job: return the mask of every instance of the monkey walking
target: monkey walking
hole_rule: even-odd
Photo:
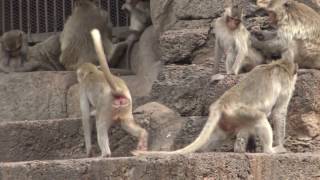
[[[135,123],[132,111],[132,101],[129,89],[124,81],[110,72],[103,49],[100,33],[96,28],[91,32],[102,71],[98,70],[96,66],[90,63],[85,63],[80,66],[77,71],[77,77],[80,84],[80,106],[82,114],[82,119],[87,156],[92,156],[91,134],[92,126],[90,122],[90,115],[96,115],[96,124],[98,144],[100,148],[102,157],[107,157],[111,155],[109,144],[108,130],[113,123],[117,122],[121,123],[122,128],[135,137],[139,138],[137,149],[140,150],[147,150],[148,135],[147,131]],[[90,106],[92,106],[95,110],[90,113]]]
[[[131,54],[133,46],[139,39],[141,35],[148,26],[151,25],[150,7],[150,3],[149,0],[126,0],[125,4],[122,6],[122,10],[123,10],[127,11],[130,15],[130,24],[129,29],[130,33],[126,40],[128,44],[126,52],[126,65],[128,69],[132,69],[131,64]]]
[[[108,13],[95,5],[95,0],[74,0],[74,5],[75,7],[71,15],[66,22],[63,30],[60,37],[61,49],[60,62],[65,66],[66,70],[76,70],[81,64],[86,62],[90,62],[94,64],[98,64],[97,58],[90,35],[90,31],[95,28],[99,29],[101,33],[102,39],[104,45],[104,49],[107,53],[110,65],[113,67],[119,60],[120,53],[119,49],[125,49],[128,43],[122,42],[115,44],[112,43],[112,26],[110,21],[109,23]]]
[[[216,38],[215,45],[215,56],[214,58],[217,63],[216,69],[216,73],[218,73],[218,65],[222,57],[223,53],[226,55],[226,68],[227,74],[237,74],[241,73],[248,72],[258,65],[263,63],[264,59],[260,53],[251,47],[250,34],[243,24],[242,21],[242,11],[240,7],[234,5],[225,9],[225,12],[222,17],[218,18],[215,23],[215,34]]]
[[[260,49],[274,49],[274,47],[283,50],[287,49],[288,45],[293,42],[296,43],[298,49],[297,54],[295,61],[299,64],[299,68],[314,69],[320,69],[320,38],[320,26],[319,28],[320,20],[320,15],[315,11],[311,8],[304,4],[296,1],[290,0],[257,0],[257,5],[263,9],[267,10],[269,17],[269,21],[272,25],[277,27],[276,37],[269,40],[263,41],[253,41],[254,46]],[[263,36],[268,36],[266,31],[262,31],[259,33]]]
[[[209,108],[209,117],[200,134],[191,144],[181,149],[173,151],[135,151],[132,153],[136,155],[151,154],[180,154],[191,153],[204,148],[210,143],[215,146],[222,140],[231,135],[237,134],[237,140],[235,144],[235,151],[242,151],[242,149],[236,149],[239,138],[257,134],[261,140],[264,153],[278,153],[285,152],[284,144],[285,133],[286,117],[288,105],[293,93],[297,76],[297,65],[293,62],[294,54],[292,50],[288,50],[283,56],[281,60],[264,65],[259,65],[249,72],[243,80],[227,91],[215,102]],[[273,147],[273,132],[268,119],[269,113],[275,124],[275,147]]]

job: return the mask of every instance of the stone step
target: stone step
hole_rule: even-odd
[[[37,72],[19,73],[1,74],[0,81],[1,86],[0,87],[0,121],[30,120],[47,119],[56,119],[69,117],[68,104],[67,99],[68,92],[70,87],[77,83],[75,72],[63,71],[65,72]],[[133,75],[122,77],[127,83],[133,95],[138,94],[141,90],[138,84],[139,78]],[[79,105],[73,108],[79,109]]]
[[[77,118],[72,119],[62,119],[48,120],[26,121],[0,122],[0,162],[11,162],[37,160],[52,160],[76,158],[85,158],[85,148],[81,120]],[[207,119],[207,117],[180,117],[169,109],[166,109],[158,105],[148,104],[147,105],[137,108],[134,113],[135,120],[141,125],[146,128],[149,133],[149,150],[172,150],[181,148],[192,142],[198,135]],[[110,138],[110,145],[113,157],[131,156],[131,151],[135,149],[137,144],[137,139],[123,131],[119,125],[115,125],[109,130]],[[319,152],[320,145],[315,143],[320,141],[313,138],[312,142],[305,140],[300,140],[295,137],[287,136],[285,147],[292,152]],[[217,147],[209,147],[207,151],[233,152],[234,137],[227,140]],[[100,152],[96,140],[96,136],[94,133],[93,137],[94,157],[100,156]],[[261,146],[258,146],[258,152],[261,152]]]
[[[60,159],[81,158],[85,157],[85,148],[82,125],[80,119],[75,118],[73,119],[62,119],[48,120],[26,121],[0,122],[0,162],[11,162],[33,160],[47,160]],[[161,116],[154,118],[154,114],[149,113],[141,114],[135,114],[136,121],[146,127],[150,136],[150,141],[149,148],[157,150],[162,149],[178,148],[192,141],[196,137],[194,133],[198,133],[202,127],[206,119],[205,117],[176,118],[175,116],[171,118],[165,117],[160,120]],[[110,145],[113,157],[126,156],[131,155],[131,151],[135,149],[137,143],[136,139],[122,130],[120,126],[116,124],[109,130],[110,138]],[[97,145],[95,132],[93,132],[93,144],[95,156],[99,156],[100,152]]]
[[[294,179],[313,180],[320,179],[320,154],[290,154],[278,155],[256,154],[213,153],[193,153],[195,154],[183,155],[136,157],[109,158],[101,159],[101,158],[58,160],[50,161],[35,161],[11,163],[0,163],[0,180],[32,180],[36,179],[47,180],[57,179],[62,180],[67,180],[126,179],[156,180],[163,179],[186,180],[207,180],[224,179],[228,180],[249,179],[269,180],[278,179]]]

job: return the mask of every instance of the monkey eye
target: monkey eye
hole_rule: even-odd
[[[238,18],[232,17],[231,16],[227,16],[227,20],[229,21],[233,21],[237,24],[238,24],[242,21]]]

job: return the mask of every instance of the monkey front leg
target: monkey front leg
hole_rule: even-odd
[[[242,66],[243,58],[244,60],[245,56],[242,52],[239,52],[237,55],[235,60],[232,66],[232,70],[231,70],[233,74],[238,75],[240,70]]]
[[[233,69],[234,62],[235,64],[236,53],[233,47],[229,47],[226,51],[226,66],[225,64],[226,68],[227,74],[231,74],[234,73],[232,67]]]
[[[130,134],[138,138],[139,139],[137,147],[137,150],[146,151],[147,151],[148,147],[148,132],[143,128],[137,124],[136,123],[133,118],[132,113],[131,115],[127,115],[126,118],[122,119],[121,120],[121,124],[122,128]]]
[[[215,70],[214,74],[218,74],[219,72],[219,65],[223,56],[224,50],[221,46],[219,42],[218,36],[217,38],[216,36],[215,45],[214,54],[215,68],[214,66]]]

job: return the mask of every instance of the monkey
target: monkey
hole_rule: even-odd
[[[252,46],[253,47],[264,57],[265,61],[265,63],[269,63],[271,60],[278,59],[280,58],[281,54],[285,49],[284,46],[279,45],[281,44],[274,44],[274,46],[268,48],[264,48],[264,47],[260,45],[260,41],[269,41],[273,39],[274,41],[277,37],[278,39],[277,32],[278,31],[272,30],[260,30],[260,28],[258,27],[253,27],[251,30],[251,34],[250,39]]]
[[[94,49],[90,34],[90,29],[96,28],[100,30],[104,47],[104,49],[108,54],[110,61],[111,68],[118,61],[119,53],[127,47],[127,43],[122,42],[115,44],[112,43],[112,25],[109,19],[108,12],[96,6],[95,0],[74,0],[74,8],[71,16],[67,19],[60,37],[61,49],[61,53],[59,61],[65,66],[66,70],[76,70],[78,66],[85,62],[90,62],[94,64],[98,64],[97,58]]]
[[[209,116],[207,121],[197,138],[190,144],[184,148],[173,151],[133,151],[133,155],[164,154],[181,154],[192,153],[203,148],[208,148],[209,140],[212,145],[216,145],[222,140],[232,135],[236,135],[240,137],[246,134],[256,134],[261,140],[264,153],[281,153],[286,151],[283,145],[285,134],[285,129],[287,109],[294,90],[297,77],[297,71],[298,67],[294,60],[294,51],[288,50],[282,55],[282,59],[273,62],[269,64],[265,64],[257,66],[251,71],[247,73],[245,77],[237,84],[228,90],[217,100],[209,106]],[[273,132],[268,119],[269,114],[275,122],[274,130],[275,132],[275,142],[276,146],[273,146]]]
[[[107,157],[111,156],[109,144],[108,130],[113,123],[120,123],[123,129],[135,137],[140,138],[137,147],[138,150],[147,150],[148,134],[146,130],[137,124],[134,120],[132,112],[132,100],[130,92],[125,82],[120,78],[112,74],[109,69],[103,49],[100,33],[96,28],[91,33],[102,71],[98,70],[94,64],[90,63],[84,63],[76,70],[78,81],[80,85],[80,107],[82,115],[82,121],[85,139],[85,143],[87,156],[92,156],[91,133],[92,126],[90,122],[90,116],[96,116],[96,124],[98,144],[100,148],[102,157]],[[94,109],[92,112],[90,107]]]
[[[269,17],[269,23],[277,28],[277,37],[269,40],[263,41],[258,41],[254,42],[254,46],[258,47],[262,49],[271,49],[274,47],[280,47],[282,51],[286,49],[289,43],[295,42],[299,50],[296,56],[295,61],[299,64],[299,68],[310,69],[320,69],[320,38],[319,40],[320,32],[320,15],[315,11],[311,8],[304,4],[296,1],[288,0],[257,0],[257,5],[261,8],[265,9],[268,13]],[[262,35],[265,32],[261,32]]]
[[[133,46],[139,39],[141,35],[148,26],[151,25],[150,3],[150,1],[148,0],[126,0],[121,9],[128,12],[130,15],[130,23],[129,30],[130,32],[126,40],[128,44],[126,52],[126,65],[128,69],[132,69],[131,64],[131,54]]]
[[[243,17],[241,8],[235,5],[226,8],[224,13],[222,17],[218,18],[215,23],[215,38],[216,36],[215,45],[215,56],[214,58],[218,65],[222,57],[223,53],[226,55],[226,68],[227,74],[236,74],[247,72],[257,65],[262,64],[264,60],[261,54],[253,48],[251,46],[250,38],[250,34],[243,24],[242,21]],[[218,66],[216,66],[215,72],[218,73]]]
[[[34,61],[29,59],[29,53],[28,38],[27,36],[23,31],[19,30],[10,30],[12,31],[5,32],[2,36],[0,40],[0,72],[8,73],[13,72],[27,72],[39,70],[53,70],[53,69],[46,65],[42,64],[38,61]]]
[[[20,64],[19,64],[21,67],[26,60],[28,52],[28,39],[26,35],[23,31],[19,30],[10,30],[12,31],[5,32],[2,36],[1,41],[0,39],[1,45],[1,51],[2,57],[5,61],[5,65],[9,66],[11,61],[10,62],[11,58],[18,58],[18,60]]]

